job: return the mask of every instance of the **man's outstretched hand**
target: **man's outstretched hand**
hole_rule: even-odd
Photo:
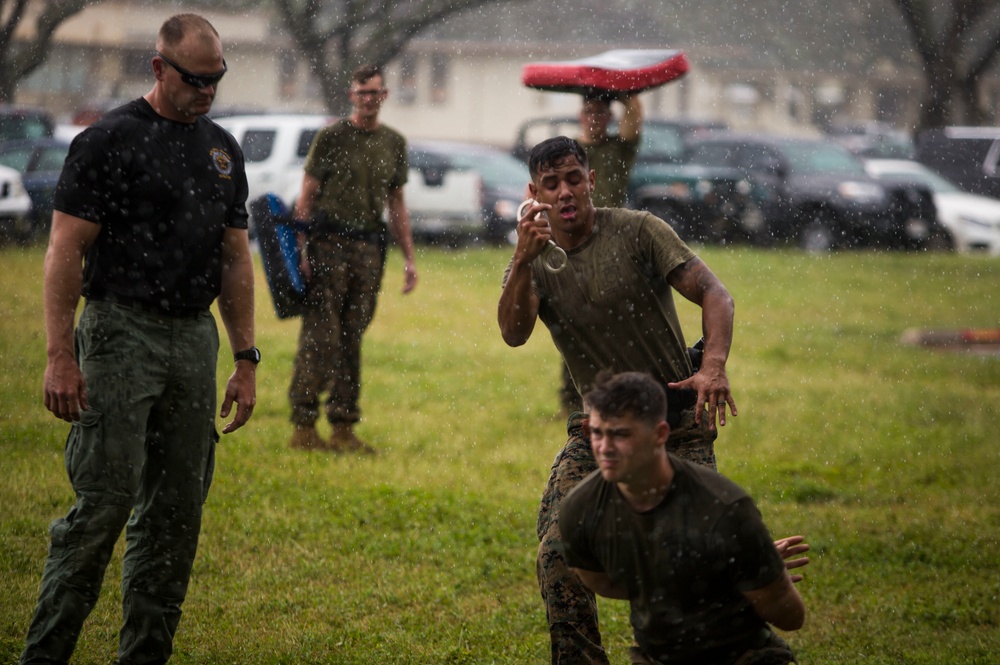
[[[774,544],[785,563],[786,569],[790,570],[807,565],[811,560],[807,557],[793,558],[810,550],[810,547],[803,536],[797,535],[776,540]],[[799,574],[790,575],[793,584],[803,580],[803,576]]]

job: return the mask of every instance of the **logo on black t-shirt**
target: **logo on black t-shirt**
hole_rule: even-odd
[[[232,159],[228,153],[222,149],[218,148],[213,148],[210,153],[214,166],[222,176],[229,177],[233,169],[233,163]]]

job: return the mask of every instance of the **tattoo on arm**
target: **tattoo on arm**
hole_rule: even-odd
[[[702,297],[706,294],[717,290],[721,284],[714,274],[699,258],[695,257],[673,269],[669,276],[671,285],[684,296],[694,302],[700,303]]]

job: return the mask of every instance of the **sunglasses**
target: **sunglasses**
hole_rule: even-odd
[[[214,74],[202,75],[193,73],[183,68],[157,51],[156,55],[178,72],[183,82],[191,86],[199,89],[216,86],[226,73],[228,69],[224,59],[223,61],[223,70]]]

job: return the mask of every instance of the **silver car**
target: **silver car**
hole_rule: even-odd
[[[875,178],[888,182],[915,182],[923,185],[931,190],[939,221],[951,235],[955,250],[960,251],[986,250],[991,256],[1000,256],[1000,200],[963,191],[953,183],[921,163],[909,160],[881,159],[872,159],[865,162],[866,171]]]

